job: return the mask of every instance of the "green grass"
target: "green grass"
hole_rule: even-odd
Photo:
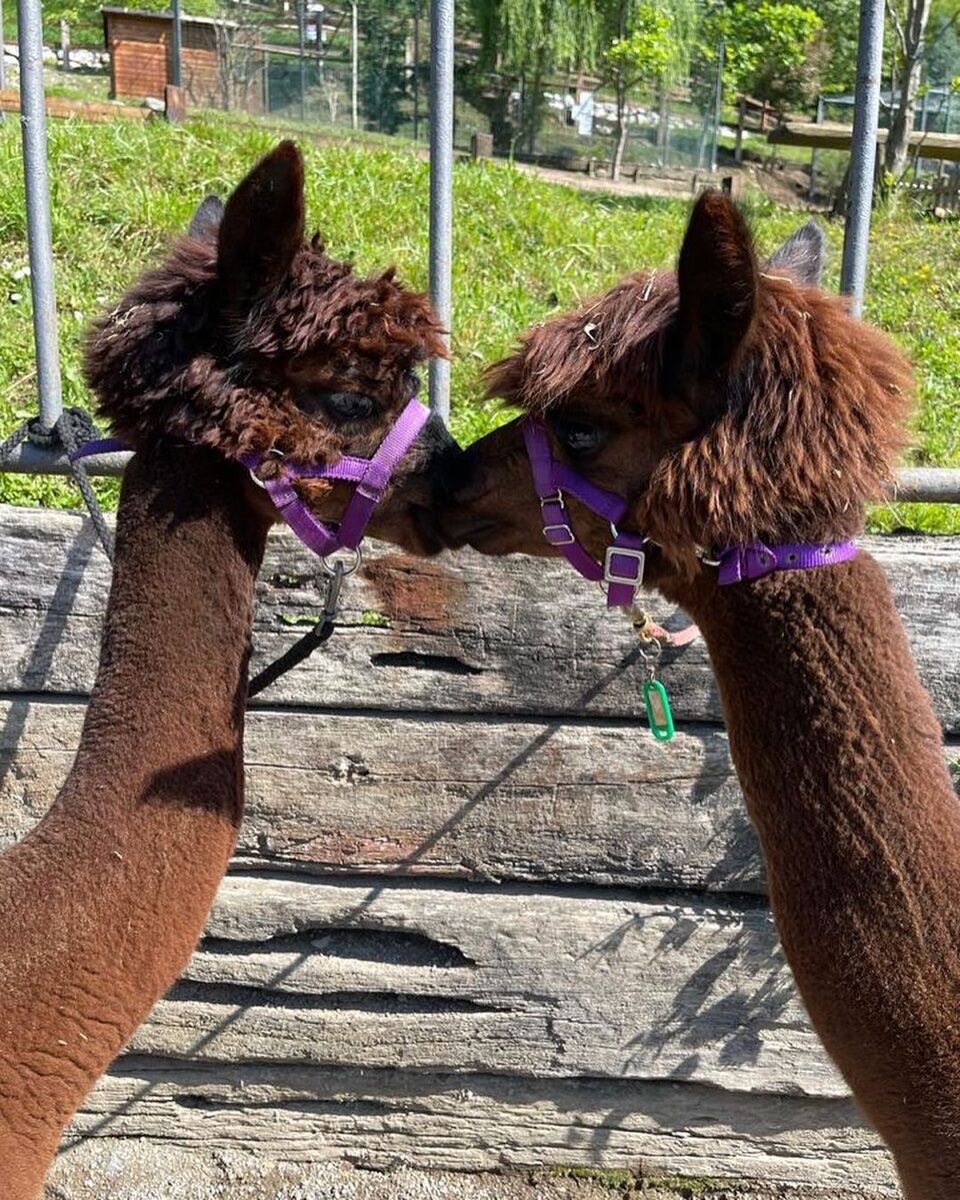
[[[468,441],[488,430],[498,415],[480,403],[479,368],[506,350],[520,331],[558,308],[567,308],[632,269],[667,264],[676,256],[688,205],[676,200],[611,195],[544,183],[502,163],[462,163],[455,170],[453,427],[460,440]],[[78,367],[82,332],[94,314],[115,300],[146,263],[155,260],[208,191],[226,192],[275,140],[275,132],[207,117],[176,128],[160,122],[92,124],[63,120],[50,122],[53,227],[66,402],[88,403]],[[887,329],[917,358],[921,401],[914,462],[960,466],[960,242],[956,224],[880,213],[874,231],[867,315]],[[411,286],[427,286],[427,163],[408,148],[340,143],[307,147],[309,214],[333,253],[353,257],[361,271],[396,263]],[[0,435],[35,410],[29,280],[15,278],[26,262],[25,223],[17,123],[6,121],[0,138]],[[76,496],[63,480],[0,475],[0,501],[74,506]],[[760,199],[749,206],[761,248],[769,249],[796,227],[800,217]],[[877,516],[883,526],[906,522],[930,530],[960,529],[960,516],[947,508],[904,508]],[[831,287],[836,284],[842,229],[830,223]]]

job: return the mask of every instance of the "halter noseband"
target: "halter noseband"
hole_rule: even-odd
[[[606,585],[608,607],[628,607],[634,604],[635,594],[642,584],[644,568],[643,546],[650,541],[647,536],[620,532],[617,527],[629,509],[626,498],[596,485],[572,467],[554,457],[547,428],[537,417],[527,417],[521,425],[542,516],[544,537],[549,544],[557,548],[583,577]],[[758,541],[722,551],[710,564],[718,568],[718,584],[722,586],[759,578],[775,571],[808,569],[848,561],[856,556],[859,548],[851,538],[840,542],[767,544]],[[589,509],[609,521],[613,535],[602,564],[593,558],[575,536],[563,493],[569,492]]]
[[[260,453],[241,455],[238,460],[248,469],[254,482],[264,489],[280,515],[305,545],[323,559],[342,549],[352,550],[359,555],[359,546],[374,511],[399,464],[416,439],[430,415],[429,409],[413,395],[408,402],[372,457],[368,459],[344,454],[335,464],[300,464],[273,449]],[[299,496],[294,485],[300,479],[322,479],[351,482],[357,485],[338,524],[320,521]]]

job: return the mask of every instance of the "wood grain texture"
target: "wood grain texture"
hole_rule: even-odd
[[[623,614],[605,611],[595,587],[576,577],[564,563],[518,557],[490,560],[469,552],[425,562],[372,545],[360,577],[350,581],[339,631],[323,650],[264,693],[263,703],[406,711],[638,717],[641,712],[636,639]],[[88,525],[72,514],[23,510],[0,507],[0,692],[88,693],[93,680],[109,572]],[[947,731],[960,732],[960,659],[957,655],[955,618],[960,591],[960,538],[885,538],[863,540],[887,570],[925,682]],[[319,612],[315,560],[284,530],[271,535],[261,581],[255,629],[255,670],[283,651]],[[663,673],[679,721],[720,721],[720,703],[702,642],[664,655]]]
[[[815,1185],[825,1200],[897,1195],[888,1155],[849,1101],[733,1094],[694,1084],[599,1080],[521,1080],[488,1075],[469,1076],[268,1064],[198,1064],[131,1056],[121,1059],[91,1095],[71,1133],[89,1138],[79,1149],[107,1184],[95,1196],[119,1200],[163,1197],[140,1174],[151,1167],[160,1185],[175,1161],[179,1191],[169,1191],[170,1200],[206,1200],[207,1195],[245,1197],[243,1182],[258,1183],[250,1198],[273,1197],[272,1180],[282,1180],[288,1189],[277,1196],[340,1200],[337,1179],[323,1164],[332,1158],[380,1171],[406,1166],[430,1170],[504,1171],[583,1164],[604,1168],[630,1168],[648,1176],[666,1174],[759,1180],[761,1195],[781,1195],[778,1185]],[[417,1184],[402,1170],[389,1176],[344,1178],[342,1200],[360,1200],[367,1185],[378,1200],[458,1200],[472,1195],[469,1183],[427,1176]],[[548,1174],[490,1177],[475,1200],[548,1200],[562,1182]],[[235,1157],[228,1193],[201,1190],[221,1159],[242,1147],[250,1155],[245,1165]],[[589,1182],[577,1180],[557,1195],[565,1200],[594,1200]],[[74,1149],[64,1155],[59,1175],[66,1176]],[[110,1172],[108,1148],[122,1156]],[[612,1196],[598,1181],[596,1198]]]
[[[760,903],[715,904],[696,897],[640,898],[628,891],[419,882],[324,882],[244,873],[224,879],[202,943],[175,989],[157,1007],[129,1044],[135,1053],[204,1061],[259,1061],[541,1078],[582,1077],[689,1080],[737,1091],[836,1097],[848,1094],[811,1029],[779,950],[771,917]]]
[[[722,730],[706,724],[689,724],[665,747],[632,722],[432,715],[408,717],[353,713],[258,710],[248,716],[246,738],[246,810],[236,862],[243,867],[279,866],[298,872],[448,876],[481,880],[540,880],[753,893],[763,892],[764,878],[759,849],[744,808]],[[45,811],[69,770],[78,743],[84,704],[21,700],[0,702],[0,847],[22,836]],[[951,762],[960,759],[960,745],[954,741],[946,749]]]

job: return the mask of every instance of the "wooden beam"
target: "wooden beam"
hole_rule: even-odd
[[[768,134],[768,141],[775,145],[787,145],[823,149],[835,149],[849,151],[851,147],[852,130],[850,126],[831,123],[789,122],[778,126]],[[960,161],[960,134],[947,134],[915,130],[909,134],[909,146],[911,151],[927,158],[951,161]],[[881,128],[878,132],[878,144],[885,144],[888,131]]]

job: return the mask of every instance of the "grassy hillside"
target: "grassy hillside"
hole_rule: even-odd
[[[607,195],[544,183],[502,164],[462,164],[455,174],[454,429],[466,441],[485,431],[498,416],[479,403],[478,371],[482,364],[506,350],[518,332],[554,309],[571,306],[630,269],[670,263],[676,254],[687,208],[683,202]],[[171,234],[185,226],[195,205],[210,191],[226,192],[274,139],[268,132],[207,117],[178,128],[161,123],[96,125],[59,121],[50,125],[53,220],[66,397],[69,403],[87,402],[78,370],[82,330],[99,309],[116,299],[145,263],[160,255]],[[914,461],[960,466],[960,240],[956,224],[880,215],[874,232],[868,315],[899,339],[917,360],[921,402]],[[409,284],[425,288],[427,265],[427,164],[408,150],[334,143],[307,147],[310,222],[321,229],[332,253],[353,257],[362,271],[396,263]],[[6,121],[0,131],[0,433],[6,432],[35,406],[29,294],[19,139],[16,122]],[[73,506],[76,497],[63,481],[0,476],[0,500]],[[798,224],[798,215],[759,202],[751,213],[761,248],[771,248]],[[960,515],[941,510],[901,510],[878,521],[960,529]],[[836,281],[842,230],[830,225],[831,285]]]

